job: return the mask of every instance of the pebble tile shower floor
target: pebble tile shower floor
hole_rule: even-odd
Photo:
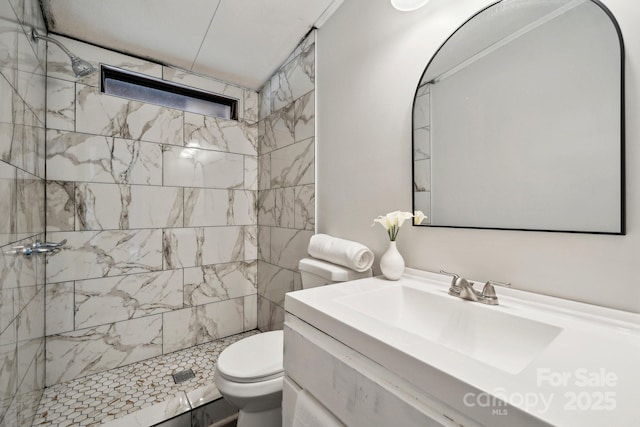
[[[91,426],[117,419],[168,399],[180,392],[190,392],[213,384],[213,376],[217,359],[222,350],[239,339],[258,333],[258,331],[250,331],[245,333],[236,335],[118,368],[55,385],[45,390],[33,423],[34,426]],[[191,368],[195,374],[195,378],[175,385],[172,374]]]

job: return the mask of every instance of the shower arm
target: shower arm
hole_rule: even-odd
[[[32,36],[35,41],[37,41],[41,39],[50,42],[54,43],[56,45],[68,55],[70,59],[78,58],[77,56],[70,51],[60,42],[50,37],[39,34],[35,28],[32,31]]]

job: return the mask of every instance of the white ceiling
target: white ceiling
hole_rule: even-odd
[[[341,0],[96,0],[44,0],[43,5],[49,32],[70,37],[121,52],[152,60],[254,89],[259,89],[288,56],[303,37],[312,27],[321,25],[341,4]]]

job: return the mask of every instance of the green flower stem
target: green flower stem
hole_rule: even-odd
[[[390,240],[391,241],[395,241],[397,237],[399,230],[399,226],[395,225],[393,225],[388,230],[387,229]]]

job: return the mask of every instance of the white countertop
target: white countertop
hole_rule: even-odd
[[[496,288],[501,305],[489,306],[447,295],[450,277],[408,268],[400,281],[388,281],[380,276],[295,292],[286,294],[285,307],[287,311],[354,349],[412,383],[429,395],[485,425],[518,425],[599,426],[608,425],[625,426],[640,425],[640,315],[511,289]],[[445,345],[420,334],[419,323],[429,324],[429,307],[425,305],[425,313],[416,320],[418,327],[407,328],[390,322],[384,307],[379,307],[380,316],[353,308],[344,301],[366,300],[368,296],[394,287],[416,290],[439,301],[446,297],[446,311],[472,310],[478,316],[494,317],[508,320],[483,332],[482,339],[489,337],[497,359],[511,351],[520,350],[528,345],[527,325],[539,325],[554,331],[547,344],[524,361],[519,360],[510,367],[491,362],[491,354],[471,358],[463,349]],[[455,322],[446,328],[456,328]]]

